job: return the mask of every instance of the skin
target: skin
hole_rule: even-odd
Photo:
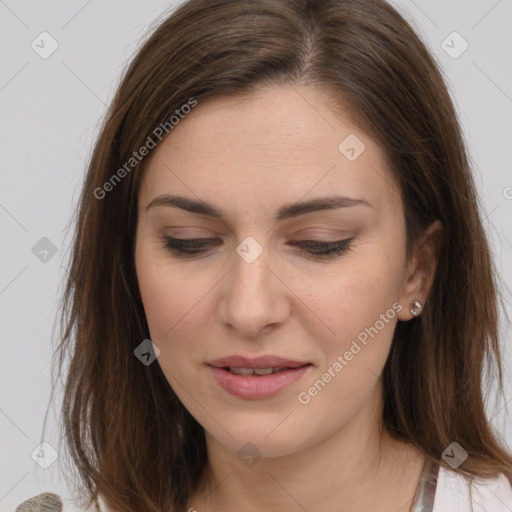
[[[432,224],[416,242],[412,259],[407,262],[405,222],[401,198],[378,144],[330,106],[334,103],[325,91],[306,87],[276,86],[234,98],[218,98],[199,104],[152,152],[138,194],[139,213],[135,246],[136,272],[152,341],[161,350],[157,361],[177,396],[205,430],[212,493],[203,478],[189,505],[202,511],[340,510],[349,511],[374,510],[394,512],[409,510],[425,459],[414,447],[393,440],[381,427],[382,393],[381,376],[397,321],[411,320],[410,305],[415,299],[425,303],[435,270],[439,223]],[[205,362],[235,353],[251,356],[272,354],[313,364],[305,377],[270,399],[246,400],[227,394],[214,380]],[[396,303],[403,307],[306,406],[296,396],[312,386],[360,334]],[[366,200],[372,206],[360,205],[314,212],[275,223],[274,212],[285,204],[334,194]],[[145,208],[160,194],[177,194],[206,201],[228,213],[222,220],[164,205]],[[289,242],[307,240],[333,241],[354,238],[348,252],[324,260],[300,251]],[[221,241],[202,254],[186,259],[167,249],[165,235],[181,238],[211,238]],[[349,161],[337,148],[349,134],[355,134],[367,147],[355,161]],[[248,264],[235,250],[247,236],[252,236],[264,250],[254,262]],[[262,456],[249,468],[236,453],[250,441]]]

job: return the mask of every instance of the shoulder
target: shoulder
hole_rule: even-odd
[[[492,512],[510,512],[512,508],[512,485],[505,475],[501,474],[495,478],[489,479],[475,478],[471,481],[467,477],[441,467],[439,471],[434,503],[433,512],[484,512],[492,510]]]

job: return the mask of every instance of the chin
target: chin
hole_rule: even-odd
[[[250,458],[258,459],[262,458],[272,458],[286,456],[301,450],[309,444],[304,437],[305,432],[300,430],[300,435],[294,436],[289,428],[280,430],[274,427],[280,423],[276,421],[273,428],[262,427],[264,426],[247,428],[247,424],[238,426],[230,422],[228,430],[231,436],[223,430],[216,428],[213,434],[209,431],[208,435],[215,438],[216,443],[220,444],[226,449],[235,454],[242,462],[250,467]]]

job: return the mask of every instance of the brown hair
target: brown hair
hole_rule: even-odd
[[[512,473],[512,457],[498,441],[485,415],[482,372],[489,369],[503,391],[498,328],[496,275],[483,227],[466,149],[452,101],[436,63],[412,28],[391,6],[381,0],[190,0],[165,19],[145,42],[126,71],[108,111],[90,161],[78,208],[69,273],[63,297],[60,341],[57,351],[60,374],[69,358],[63,406],[64,438],[90,503],[100,497],[113,511],[183,511],[206,465],[205,432],[177,398],[158,364],[142,365],[132,351],[150,335],[138,289],[134,263],[134,238],[137,215],[137,193],[147,159],[128,172],[100,200],[97,193],[148,139],[157,127],[193,98],[200,103],[214,97],[239,95],[267,85],[300,84],[331,91],[340,103],[331,107],[349,108],[359,127],[381,145],[402,195],[407,228],[408,254],[417,234],[438,218],[444,229],[435,278],[421,317],[398,323],[383,375],[384,400],[383,423],[392,435],[415,445],[427,456],[440,461],[443,450],[456,440],[470,455],[457,471],[465,475],[487,477]]]

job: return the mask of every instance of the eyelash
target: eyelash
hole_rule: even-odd
[[[292,245],[298,246],[299,253],[306,253],[311,256],[318,258],[332,258],[343,255],[349,251],[351,247],[351,243],[355,238],[329,242],[323,242],[312,240],[308,240],[300,242],[294,242]],[[180,239],[166,236],[166,247],[172,252],[182,257],[192,257],[195,255],[206,252],[203,248],[213,244],[207,243],[216,240],[207,238],[185,239]],[[308,247],[314,249],[309,251]],[[314,250],[320,248],[321,250]]]

